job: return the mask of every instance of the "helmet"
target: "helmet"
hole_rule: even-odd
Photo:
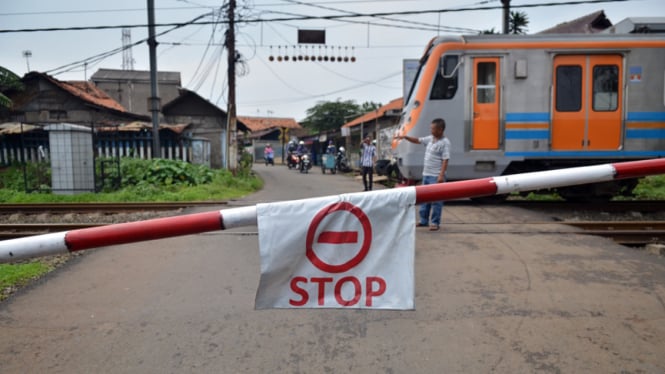
[[[271,147],[271,144],[267,143],[269,144],[266,144],[266,147]]]
[[[341,152],[345,152],[345,148],[342,146],[343,147],[339,147],[339,151]]]
[[[375,146],[376,142],[376,139],[374,139],[373,141],[372,139],[372,144],[374,144]]]
[[[301,145],[304,145],[304,141],[299,141],[300,146]]]
[[[329,144],[332,145],[333,144],[333,140],[329,140]]]

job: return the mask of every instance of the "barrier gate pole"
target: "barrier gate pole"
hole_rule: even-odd
[[[256,205],[215,211],[96,227],[8,240],[0,241],[0,263],[13,262],[29,258],[79,251],[98,247],[130,243],[228,229],[238,227],[257,225],[257,216]],[[412,187],[416,192],[416,203],[450,200],[526,191],[647,176],[657,174],[665,174],[665,158],[588,166],[485,178]]]

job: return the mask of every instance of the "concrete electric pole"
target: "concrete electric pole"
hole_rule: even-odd
[[[236,107],[235,84],[235,65],[236,61],[235,38],[234,27],[235,29],[234,14],[236,4],[236,0],[230,0],[228,10],[228,28],[226,34],[226,46],[228,54],[228,81],[229,85],[228,98],[228,104],[227,139],[227,165],[229,170],[235,172],[238,166],[237,159],[238,154],[237,143],[237,128]]]
[[[147,0],[148,14],[148,22],[149,34],[148,43],[149,47],[150,67],[151,95],[148,100],[149,108],[152,114],[152,128],[153,141],[152,148],[152,158],[161,158],[159,134],[159,124],[160,100],[158,92],[157,77],[157,72],[156,49],[157,43],[155,39],[155,28],[154,5],[154,0]]]
[[[503,5],[503,34],[508,34],[509,32],[509,28],[510,8],[510,0],[501,0],[501,1]]]

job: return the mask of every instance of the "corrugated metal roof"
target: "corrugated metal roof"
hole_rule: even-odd
[[[22,124],[18,122],[9,122],[0,124],[0,135],[19,134],[32,131],[41,127],[33,125],[26,124]]]
[[[152,130],[152,124],[148,122],[139,121],[135,121],[129,123],[118,126],[108,126],[95,129],[102,132],[109,131],[134,132],[138,132],[142,130]],[[180,134],[185,131],[189,124],[160,124],[159,127],[160,130],[169,130],[175,133]]]
[[[342,127],[345,128],[353,127],[361,124],[362,123],[366,123],[377,120],[377,119],[385,116],[393,111],[398,111],[400,114],[403,107],[403,98],[399,98],[391,101],[387,104],[381,107],[374,111],[368,112],[343,125]]]
[[[302,127],[292,118],[266,117],[237,116],[237,119],[248,128],[253,132],[258,131],[274,128],[280,128],[299,129]]]
[[[104,81],[108,80],[115,81],[121,80],[139,82],[150,82],[150,71],[132,70],[106,69],[100,69],[91,76],[91,81]],[[172,83],[181,86],[181,77],[180,72],[164,71],[159,71],[157,74],[157,78],[160,83]]]

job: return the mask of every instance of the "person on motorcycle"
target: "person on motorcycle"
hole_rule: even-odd
[[[307,153],[307,149],[306,149],[304,141],[299,141],[298,146],[296,150],[296,154],[297,154],[300,156],[304,155],[303,154]]]
[[[270,144],[269,143],[265,145],[264,152],[264,157],[266,164],[266,165],[270,164],[274,166],[274,151]]]
[[[332,154],[334,155],[336,151],[336,147],[335,146],[333,140],[330,140],[326,149],[326,153],[328,154]]]

